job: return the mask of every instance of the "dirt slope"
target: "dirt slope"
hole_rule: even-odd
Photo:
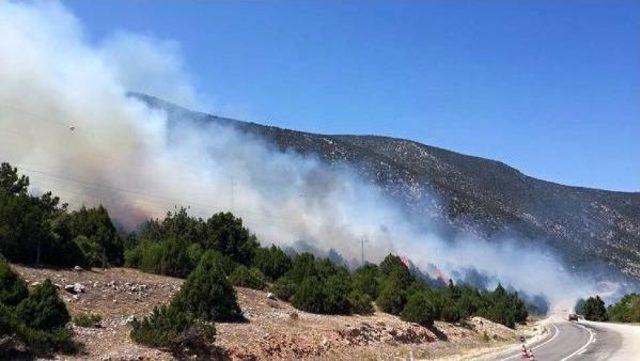
[[[217,336],[213,347],[217,358],[236,360],[276,360],[309,359],[351,360],[355,359],[390,360],[399,357],[433,358],[456,355],[473,348],[487,348],[516,341],[516,331],[480,318],[474,318],[465,326],[438,322],[430,329],[402,321],[398,317],[378,312],[370,316],[326,316],[297,311],[288,303],[268,299],[265,292],[237,287],[238,301],[249,322],[245,323],[216,323]],[[49,278],[63,289],[65,285],[80,283],[85,291],[75,296],[63,290],[61,294],[73,315],[83,312],[99,313],[103,318],[101,328],[86,328],[74,327],[78,340],[87,346],[82,354],[66,359],[115,360],[172,360],[174,356],[168,353],[136,345],[128,337],[129,327],[126,322],[132,316],[141,317],[149,313],[156,306],[167,302],[178,290],[183,280],[144,273],[132,269],[120,268],[85,271],[39,269],[13,266],[30,284]]]

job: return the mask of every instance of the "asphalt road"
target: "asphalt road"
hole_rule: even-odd
[[[622,335],[615,331],[610,329],[606,329],[593,323],[577,322],[570,322],[557,319],[553,319],[549,324],[551,331],[549,336],[536,344],[527,345],[527,348],[531,350],[537,361],[594,360],[608,360],[622,347]],[[493,360],[522,360],[522,352],[504,355]]]

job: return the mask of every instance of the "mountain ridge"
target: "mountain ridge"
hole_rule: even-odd
[[[170,124],[177,127],[183,119],[232,125],[240,130],[260,137],[281,151],[292,151],[306,155],[312,155],[329,164],[344,163],[351,165],[361,177],[377,185],[388,195],[399,202],[413,219],[423,220],[427,215],[442,225],[440,231],[452,233],[470,232],[489,239],[509,231],[526,240],[558,250],[570,267],[590,273],[594,264],[618,271],[633,278],[640,279],[640,192],[613,191],[555,183],[529,176],[503,162],[475,156],[471,156],[409,140],[378,135],[317,134],[221,117],[189,110],[149,95],[131,93],[153,107],[164,109],[169,116]]]

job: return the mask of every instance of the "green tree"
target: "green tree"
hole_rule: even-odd
[[[292,305],[297,308],[308,312],[321,314],[325,313],[326,307],[324,290],[321,286],[321,281],[316,277],[310,277],[304,279],[297,288],[292,298]]]
[[[374,299],[378,296],[379,292],[380,284],[380,273],[377,266],[374,264],[368,263],[358,268],[353,272],[352,277],[352,284],[354,289],[359,291],[360,293],[367,294]]]
[[[11,268],[4,260],[0,260],[0,303],[5,305],[16,306],[17,304],[28,296],[28,289],[26,284]]]
[[[253,261],[253,265],[259,269],[270,280],[275,280],[283,276],[291,267],[292,262],[290,257],[282,250],[274,245],[268,248],[257,247]]]
[[[405,321],[418,323],[422,325],[428,326],[432,325],[436,317],[436,313],[434,308],[430,301],[429,296],[423,292],[418,292],[411,295],[408,299],[405,306],[400,314],[401,319]]]
[[[233,271],[229,277],[229,281],[235,286],[246,287],[254,289],[260,290],[264,289],[266,285],[264,277],[260,271],[256,268],[252,268],[250,269],[243,265],[240,265]]]
[[[604,303],[600,297],[596,295],[595,297],[589,297],[585,302],[583,306],[583,314],[586,319],[592,321],[607,321],[608,319],[607,311]]]
[[[324,301],[325,305],[324,313],[333,314],[351,314],[351,306],[348,297],[351,291],[349,274],[345,271],[342,271],[330,276],[326,279],[323,286],[325,297]]]
[[[63,301],[59,297],[54,286],[48,278],[41,284],[35,287],[30,295],[19,303],[16,309],[18,317],[29,327],[44,330],[51,330],[65,326],[70,320],[70,316]]]
[[[405,306],[406,300],[406,289],[401,281],[397,280],[393,275],[384,281],[382,285],[381,290],[376,300],[376,304],[382,311],[397,315],[402,311]]]
[[[223,212],[212,215],[206,222],[206,226],[207,238],[203,245],[207,249],[214,249],[230,257],[237,262],[246,265],[250,265],[253,259],[255,252],[258,247],[258,243],[255,236],[249,233],[248,229],[244,227],[241,219],[236,217],[230,212]]]
[[[216,254],[211,252],[206,252],[202,257],[198,265],[186,280],[181,289],[172,301],[172,306],[176,307],[180,310],[191,313],[196,317],[208,321],[237,321],[243,319],[242,313],[237,303],[235,291],[226,278],[221,266],[218,264]]]
[[[370,295],[363,293],[358,290],[353,290],[349,295],[349,302],[351,306],[351,312],[362,315],[368,315],[374,313],[374,309],[372,303],[372,299]]]
[[[284,301],[290,301],[295,292],[297,288],[295,283],[285,276],[286,277],[281,277],[274,282],[268,290],[273,293],[276,297]]]
[[[611,321],[620,322],[640,322],[640,294],[632,293],[626,295],[616,303],[610,306],[607,311],[608,316]]]

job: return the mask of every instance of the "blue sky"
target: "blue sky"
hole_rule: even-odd
[[[64,2],[82,21],[91,39],[97,41],[116,30],[125,30],[177,41],[197,90],[220,105],[219,113],[278,126],[320,133],[378,134],[407,138],[464,153],[500,160],[536,177],[566,184],[640,192],[640,1],[538,1],[302,1],[77,1]]]

